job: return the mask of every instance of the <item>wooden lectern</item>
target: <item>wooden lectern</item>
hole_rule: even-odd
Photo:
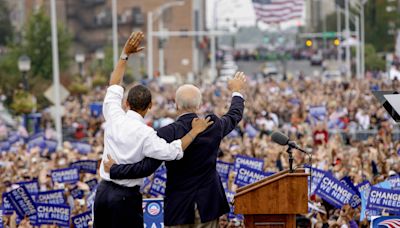
[[[308,211],[308,196],[307,174],[304,169],[299,169],[291,173],[287,170],[272,175],[252,184],[243,187],[238,189],[235,198],[234,205],[236,214],[244,214],[245,228],[292,228],[296,227],[296,214],[306,214]]]

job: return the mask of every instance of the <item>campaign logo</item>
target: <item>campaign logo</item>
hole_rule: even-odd
[[[149,214],[153,216],[158,216],[156,215],[160,214],[161,210],[161,208],[159,204],[154,202],[151,203],[147,205],[147,210]]]
[[[400,216],[382,216],[374,219],[373,220],[371,226],[373,228],[399,228],[400,226]]]

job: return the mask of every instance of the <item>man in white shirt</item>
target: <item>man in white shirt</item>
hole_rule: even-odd
[[[139,46],[144,37],[143,33],[140,32],[132,34],[126,43],[122,54],[115,69],[111,75],[110,84],[105,97],[103,105],[103,114],[106,121],[104,136],[104,150],[102,162],[109,156],[119,163],[123,164],[136,163],[147,157],[163,160],[180,160],[183,156],[183,152],[199,133],[208,128],[213,122],[208,119],[199,119],[197,118],[192,121],[192,129],[182,138],[169,143],[157,136],[156,132],[150,127],[145,124],[143,118],[152,105],[151,100],[151,92],[144,86],[138,85],[130,89],[126,103],[129,109],[126,113],[122,107],[122,102],[124,90],[120,85],[126,67],[126,63],[130,54],[140,52],[144,48]],[[143,179],[110,180],[109,173],[104,172],[104,168],[102,164],[100,167],[100,175],[102,180],[97,189],[94,206],[94,227],[99,228],[103,227],[107,228],[114,227],[118,228],[127,227],[143,227],[142,195],[139,191],[140,187],[143,183]]]

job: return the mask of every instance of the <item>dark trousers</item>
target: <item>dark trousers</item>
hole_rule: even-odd
[[[126,187],[115,184],[115,183],[102,180],[98,187],[95,198],[94,207],[94,228],[143,228],[143,220],[142,197],[139,186],[131,187]]]

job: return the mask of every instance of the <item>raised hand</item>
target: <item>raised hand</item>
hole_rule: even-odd
[[[132,32],[132,33],[125,44],[124,49],[124,53],[127,55],[134,54],[132,53],[137,53],[143,50],[145,48],[143,47],[139,47],[144,38],[144,34],[141,32]]]
[[[192,121],[192,130],[197,134],[198,134],[202,132],[208,128],[208,127],[214,123],[213,121],[210,121],[210,117],[205,118],[207,119],[199,118],[194,118]]]
[[[228,88],[233,92],[240,92],[246,85],[246,77],[244,73],[245,72],[237,72],[234,77],[234,78],[229,80],[228,83]]]

